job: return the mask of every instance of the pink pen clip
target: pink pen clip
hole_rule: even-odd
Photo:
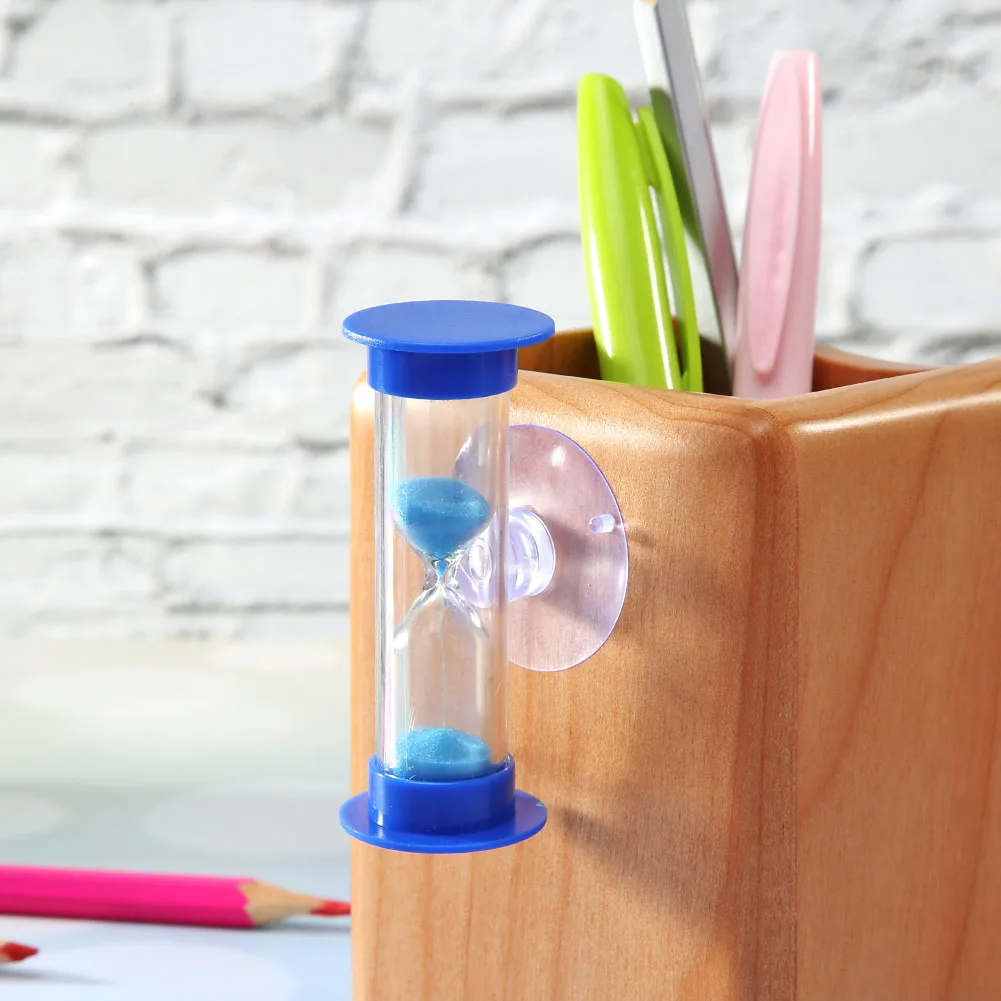
[[[764,400],[811,391],[820,254],[822,203],[822,118],[818,60],[813,52],[779,52],[773,56],[763,97],[757,133],[745,225],[740,277],[733,395]]]

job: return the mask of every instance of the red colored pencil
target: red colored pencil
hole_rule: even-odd
[[[0,965],[12,963],[20,962],[37,954],[38,950],[36,948],[13,942],[5,942],[0,939]]]
[[[338,916],[350,914],[349,903],[298,894],[253,879],[192,876],[31,867],[0,866],[0,913],[27,916],[235,928],[260,926],[289,917],[305,915]]]

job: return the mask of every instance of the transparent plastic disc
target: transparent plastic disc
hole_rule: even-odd
[[[581,663],[595,654],[609,637],[622,611],[628,579],[628,547],[621,513],[608,482],[588,454],[567,436],[548,428],[524,425],[510,428],[509,510],[511,514],[507,567],[509,659],[517,665],[537,671],[561,671]],[[477,563],[478,548],[475,541],[459,570],[460,589],[475,604],[488,599],[490,588],[497,586],[496,576]],[[456,475],[461,478],[468,452],[465,448],[456,463]],[[533,514],[545,527],[531,524]],[[533,582],[545,583],[540,590]]]

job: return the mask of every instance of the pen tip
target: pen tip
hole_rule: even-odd
[[[310,913],[320,916],[346,916],[351,914],[350,903],[336,900],[324,900]]]
[[[39,949],[13,942],[8,942],[0,947],[0,962],[6,962],[10,963],[22,961],[37,954]]]

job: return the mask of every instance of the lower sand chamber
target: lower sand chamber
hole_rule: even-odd
[[[508,600],[504,572],[508,530],[509,394],[517,379],[517,348],[552,336],[552,320],[536,311],[495,303],[448,301],[392,304],[355,314],[345,321],[345,335],[369,346],[369,383],[375,391],[375,449],[376,741],[370,769],[369,821],[350,800],[341,816],[348,831],[363,840],[405,850],[454,851],[496,847],[528,837],[545,823],[544,806],[514,788],[514,764],[507,747]],[[474,543],[476,564],[484,583],[472,599],[463,590]],[[530,799],[534,813],[529,824],[518,810]]]
[[[402,739],[402,746],[398,748],[398,757],[401,763],[395,770],[395,774],[405,778],[421,781],[452,781],[475,778],[488,773],[493,769],[489,745],[481,739],[463,731],[443,726],[419,728],[409,732]]]

